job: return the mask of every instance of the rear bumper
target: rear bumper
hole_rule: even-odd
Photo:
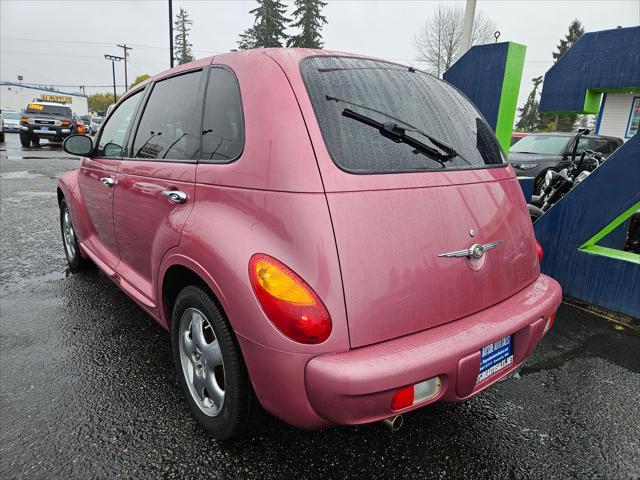
[[[345,352],[318,356],[309,361],[306,368],[306,384],[309,401],[318,415],[333,423],[350,425],[373,422],[399,413],[403,413],[437,401],[461,401],[481,391],[515,369],[527,358],[544,335],[544,330],[548,317],[557,310],[561,301],[561,289],[557,282],[542,274],[535,282],[520,292],[497,305],[449,324],[382,343]],[[513,364],[477,384],[481,348],[507,335],[513,335]],[[441,378],[440,392],[428,401],[396,411],[390,409],[394,390],[429,379],[437,376]]]
[[[436,401],[461,401],[479,392],[514,370],[527,358],[544,335],[544,330],[548,317],[557,310],[561,302],[561,289],[557,281],[541,274],[537,280],[518,293],[498,304],[462,319],[427,330],[388,341],[343,352],[317,355],[285,352],[269,348],[237,335],[239,340],[256,394],[264,408],[287,423],[303,428],[320,428],[334,424],[351,425],[368,423],[413,410]],[[477,384],[476,380],[479,372],[481,348],[508,335],[513,335],[513,364]],[[394,390],[429,379],[436,376],[442,379],[439,393],[427,401],[396,411],[390,409]]]

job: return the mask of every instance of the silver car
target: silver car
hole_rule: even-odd
[[[90,131],[92,135],[98,134],[97,133],[103,121],[103,117],[95,116],[91,118],[90,123]]]

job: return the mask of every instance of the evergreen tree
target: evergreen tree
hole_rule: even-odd
[[[525,103],[522,107],[518,109],[520,116],[519,120],[516,125],[516,129],[523,131],[534,131],[538,127],[540,120],[540,114],[538,110],[539,103],[537,98],[539,85],[542,83],[543,76],[540,76],[532,79],[534,86]]]
[[[246,30],[241,34],[238,42],[239,48],[243,49],[264,47],[265,48],[282,47],[287,40],[287,36],[285,32],[286,25],[290,20],[285,16],[286,6],[279,0],[257,0],[258,6],[249,12],[255,15],[254,25]]]
[[[309,48],[322,48],[323,45],[321,33],[322,26],[327,23],[326,17],[321,14],[321,9],[328,4],[321,0],[295,0],[294,4],[296,9],[293,13],[295,21],[291,26],[301,28],[301,32],[297,35],[291,36],[286,45],[290,47]]]
[[[240,49],[248,49],[257,48],[257,43],[255,29],[254,27],[250,27],[240,34],[240,39],[238,43]]]
[[[181,7],[174,24],[174,29],[176,33],[174,39],[174,59],[178,64],[182,64],[190,62],[194,60],[191,49],[192,45],[189,41],[189,36],[190,26],[194,23],[189,17],[187,12]]]
[[[563,40],[562,38],[557,46],[557,51],[552,54],[555,62],[557,62],[575,43],[584,33],[584,29],[580,21],[574,18],[569,27],[569,31]],[[576,114],[571,114],[567,115],[556,115],[552,122],[554,122],[556,131],[564,131],[569,132],[573,131],[577,116]]]
[[[575,18],[571,23],[569,27],[569,31],[565,38],[560,40],[560,42],[557,46],[557,51],[552,54],[555,62],[562,57],[567,50],[573,46],[578,39],[584,34],[584,29],[580,21]]]

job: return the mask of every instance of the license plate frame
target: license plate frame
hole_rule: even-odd
[[[513,336],[509,335],[483,347],[480,351],[481,356],[480,361],[480,368],[476,382],[479,383],[489,378],[513,364]]]

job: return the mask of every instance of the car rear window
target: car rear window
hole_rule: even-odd
[[[45,114],[56,115],[60,115],[64,116],[71,117],[71,108],[60,105],[45,105],[36,103],[34,104],[29,104],[26,110],[27,113]]]
[[[301,63],[301,73],[314,109],[326,146],[335,163],[342,169],[352,173],[393,173],[434,170],[479,168],[504,165],[506,160],[492,130],[471,102],[450,84],[433,76],[397,64],[367,59],[323,56],[306,58]],[[427,138],[424,134],[453,149],[458,154],[442,163],[416,151],[414,147],[383,136],[378,129],[342,115],[345,109],[367,116],[379,123],[394,123],[405,130],[405,134],[439,152],[444,151]]]

